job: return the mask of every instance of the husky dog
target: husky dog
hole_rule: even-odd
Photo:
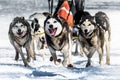
[[[78,37],[78,29],[75,27],[73,27],[73,38],[75,45],[76,43],[75,48],[75,54],[80,54],[78,55],[83,56],[83,52],[80,46],[82,45],[79,44]],[[75,24],[74,22],[75,26],[79,24],[79,22],[81,19],[83,17],[87,15],[90,15],[90,13],[86,11],[77,11],[74,16]],[[80,48],[80,49],[79,50],[79,48]]]
[[[100,12],[101,13],[98,13],[94,16],[96,17],[90,16],[92,15],[87,15],[83,17],[82,18],[78,27],[79,31],[79,41],[81,45],[83,51],[86,55],[88,59],[86,66],[87,67],[91,65],[91,59],[96,50],[98,51],[99,55],[99,63],[102,64],[103,64],[103,51],[105,50],[103,50],[105,42],[107,43],[106,47],[107,51],[106,62],[108,64],[110,64],[110,60],[109,51],[110,53],[109,49],[110,51],[109,47],[110,47],[109,43],[110,33],[109,34],[110,30],[109,27],[110,29],[108,18],[107,16]],[[105,24],[102,24],[102,22],[103,20],[104,21],[103,23]],[[105,28],[107,29],[104,29]]]
[[[44,52],[47,46],[44,32],[44,22],[47,16],[51,14],[48,13],[35,13],[31,15],[30,14],[29,20],[33,22],[31,22],[31,26],[32,32],[31,30],[32,38],[34,41],[34,45],[36,42],[37,49],[40,53],[41,57],[42,55],[43,61],[45,57],[45,52]],[[35,45],[34,46],[35,48]]]
[[[27,22],[28,21],[23,18],[25,17],[15,17],[11,23],[9,28],[9,32],[8,33],[10,41],[14,48],[15,48],[16,52],[15,60],[18,60],[19,58],[19,52],[21,56],[24,64],[25,66],[29,66],[28,65],[27,61],[31,60],[30,59],[30,55],[34,60],[36,59],[34,55],[35,54],[33,48],[32,42],[31,31],[29,23]],[[23,47],[26,49],[27,53],[27,60],[25,58],[22,50],[22,46]]]
[[[38,22],[41,27],[44,27],[44,21],[46,20],[47,16],[48,16],[52,15],[46,12],[42,13],[35,13],[29,16],[29,20],[32,20],[37,19]]]
[[[44,26],[45,33],[47,44],[48,47],[51,53],[52,57],[50,59],[51,61],[54,60],[54,64],[58,65],[61,61],[60,59],[57,59],[56,51],[61,51],[63,54],[63,63],[62,61],[63,66],[67,67],[65,66],[71,67],[73,66],[71,60],[71,49],[72,45],[71,34],[71,30],[67,23],[64,19],[59,17],[60,16],[54,17],[52,16],[51,18],[49,15],[45,21]]]
[[[106,64],[110,65],[108,64],[110,64],[110,47],[111,33],[111,29],[109,21],[109,19],[106,13],[100,11],[96,13],[95,16],[96,21],[97,25],[100,29],[104,31],[103,34],[104,32],[104,43],[106,44],[104,44],[106,48]],[[103,55],[103,54],[102,53],[102,55]]]

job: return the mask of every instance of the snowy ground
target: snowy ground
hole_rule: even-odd
[[[8,36],[8,31],[9,25],[13,18],[18,15],[28,17],[32,12],[28,14],[27,12],[22,14],[11,14],[7,13],[5,14],[1,13],[0,18],[0,40],[0,80],[40,80],[45,80],[43,79],[52,80],[66,79],[83,80],[120,80],[120,61],[119,63],[120,57],[120,42],[119,44],[120,38],[119,34],[120,30],[120,23],[119,16],[120,18],[120,13],[119,9],[102,9],[91,9],[87,8],[86,10],[90,12],[90,13],[94,15],[95,13],[99,11],[103,11],[107,13],[110,19],[111,31],[111,50],[110,54],[111,58],[111,64],[110,66],[106,65],[100,66],[98,63],[98,57],[97,53],[95,53],[92,59],[92,66],[87,68],[85,68],[86,60],[87,60],[85,56],[84,57],[76,56],[72,55],[73,59],[74,68],[68,69],[70,68],[65,68],[61,65],[57,66],[54,65],[54,63],[49,61],[50,54],[48,48],[46,51],[46,59],[47,60],[43,61],[39,54],[38,52],[37,55],[37,59],[36,61],[32,61],[30,64],[31,67],[24,67],[22,61],[20,57],[19,61],[17,61],[14,60],[15,52],[14,48],[12,46],[9,41]],[[0,7],[0,12],[2,8],[3,9],[1,5]],[[116,2],[120,2],[120,1],[116,0]],[[61,55],[58,51],[57,53],[60,55]],[[98,0],[93,0],[94,2]],[[88,5],[90,6],[90,2]],[[107,3],[107,0],[103,0],[106,1]],[[61,56],[58,57],[62,58]],[[25,0],[27,1],[29,0]],[[90,0],[86,0],[88,1]],[[118,4],[117,6],[119,6]],[[43,11],[45,11],[44,9]]]

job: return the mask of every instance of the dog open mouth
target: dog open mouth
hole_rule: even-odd
[[[50,34],[53,36],[56,34],[57,28],[53,28],[49,29]]]
[[[17,34],[20,36],[22,36],[23,32],[18,32]]]
[[[89,32],[85,32],[85,35],[88,36],[89,34]]]

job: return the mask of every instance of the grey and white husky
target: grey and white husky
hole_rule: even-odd
[[[86,55],[88,59],[86,66],[87,67],[91,65],[91,59],[96,50],[98,51],[99,55],[99,62],[102,66],[103,62],[103,54],[105,50],[104,49],[104,44],[106,47],[106,64],[110,65],[108,64],[110,64],[110,33],[111,35],[109,20],[107,16],[104,12],[99,12],[94,15],[96,16],[87,15],[82,17],[82,18],[78,26],[77,26],[79,30],[79,41],[81,45],[83,51]]]
[[[32,57],[35,61],[36,57],[35,59],[35,53],[33,47],[32,41],[31,30],[30,26],[27,20],[26,21],[24,17],[15,17],[11,23],[9,29],[9,33],[8,31],[9,38],[11,43],[15,49],[16,53],[15,60],[18,60],[19,58],[19,53],[21,55],[23,62],[25,66],[28,66],[28,61],[30,61],[30,57]],[[27,59],[26,59],[22,50],[22,47],[26,49],[27,55]]]

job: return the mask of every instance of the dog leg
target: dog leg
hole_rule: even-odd
[[[34,48],[34,41],[31,41],[30,47],[29,47],[28,51],[33,60],[36,60]]]
[[[68,56],[68,67],[73,67],[72,62],[72,55],[71,57],[72,51],[72,37],[70,36],[72,36],[70,32],[69,33],[68,35],[69,43],[68,49],[69,47],[68,51],[69,49]]]
[[[105,38],[106,46],[105,44],[106,48],[106,64],[110,65],[110,44],[108,32],[106,32]]]
[[[99,63],[100,65],[104,64],[103,61],[103,49],[100,47],[98,47],[99,59]]]
[[[29,48],[26,48],[27,56],[27,61],[30,62],[30,59]]]
[[[39,49],[40,56],[43,58],[43,62],[45,59],[45,51],[44,53],[45,49]]]
[[[88,63],[87,61],[86,67],[89,67],[91,64],[91,58],[88,58]]]
[[[21,48],[17,49],[19,50],[21,56],[25,67],[28,66],[29,66],[26,59],[25,58]]]
[[[15,60],[17,61],[19,58],[19,53],[16,48],[16,53]]]
[[[91,64],[91,59],[96,50],[97,49],[93,47],[89,50],[89,54],[87,55],[88,61],[86,65],[86,67],[89,67]]]
[[[108,42],[106,46],[106,52],[107,50],[106,55],[106,64],[110,65],[110,43]]]
[[[60,59],[57,59],[56,52],[54,53],[52,53],[52,55],[54,62],[55,65],[59,65],[61,61]]]
[[[82,57],[83,57],[83,53],[84,53],[80,43],[77,39],[76,41],[75,52],[76,53],[77,53]],[[77,50],[80,49],[80,52]]]
[[[67,67],[67,63],[69,55],[67,49],[68,49],[68,45],[64,46],[64,47],[62,51],[61,51],[63,54],[63,62],[62,63],[64,67]]]
[[[67,64],[68,55],[66,51],[63,53],[63,62],[62,63],[64,67],[68,67],[66,66]]]
[[[24,66],[28,66],[27,60],[26,60],[22,51],[22,48],[16,43],[14,43],[14,46],[17,52],[19,52],[22,58],[24,65]],[[17,55],[17,57],[18,57],[18,56]]]
[[[52,60],[54,60],[54,64],[57,65],[59,65],[61,61],[61,59],[57,59],[56,52],[57,51],[54,51],[50,46],[49,48],[52,56],[49,58]]]

